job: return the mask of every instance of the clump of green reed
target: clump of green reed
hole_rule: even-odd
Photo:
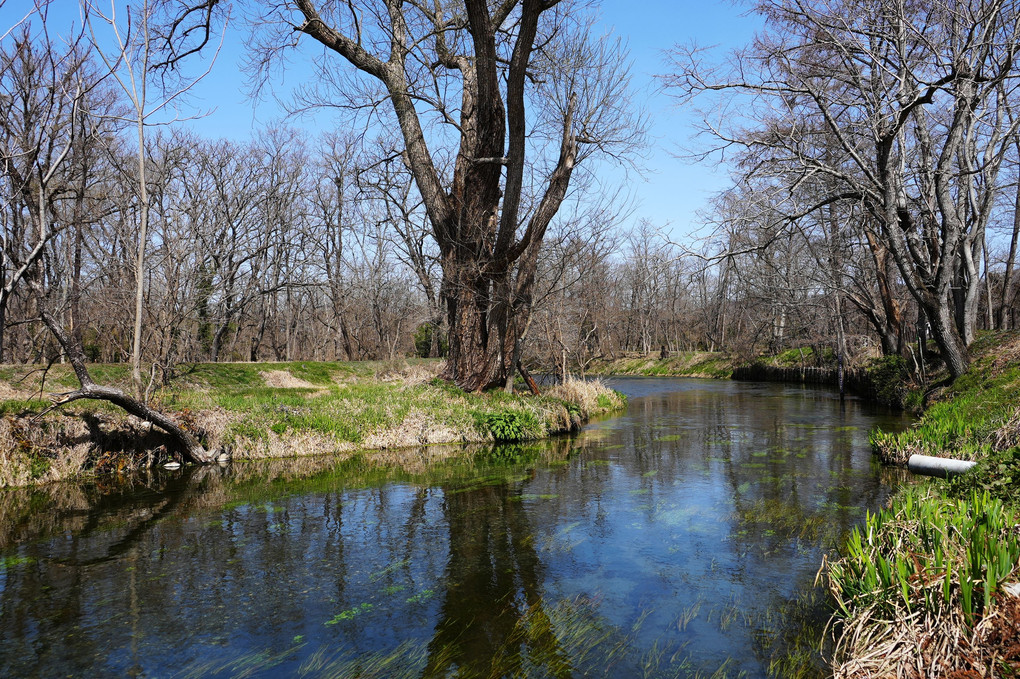
[[[919,454],[966,459],[980,459],[992,451],[991,439],[995,431],[1005,423],[1016,408],[1016,394],[1011,385],[995,384],[986,388],[980,385],[972,388],[966,382],[946,400],[932,404],[916,425],[900,433],[870,432],[869,441],[877,454],[887,463],[904,464],[911,454]]]
[[[985,491],[973,491],[964,499],[942,497],[930,483],[901,493],[891,508],[867,516],[864,527],[854,530],[845,544],[843,558],[828,565],[828,584],[837,606],[837,615],[846,621],[836,648],[836,664],[850,658],[856,667],[874,661],[883,665],[866,668],[877,677],[895,666],[912,666],[919,662],[949,670],[956,669],[959,645],[968,643],[975,628],[990,611],[1003,582],[1014,575],[1020,558],[1020,535],[1017,512]]]
[[[854,529],[846,543],[844,558],[830,566],[829,576],[839,609],[848,616],[852,608],[871,607],[875,613],[892,616],[903,607],[908,611],[919,609],[938,611],[944,606],[959,606],[970,625],[988,610],[999,586],[1015,569],[1020,558],[1020,533],[1015,529],[1017,513],[986,492],[972,492],[968,498],[960,500],[935,497],[930,490],[912,490],[902,494],[892,508],[868,515],[864,527]]]

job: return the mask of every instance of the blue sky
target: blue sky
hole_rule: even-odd
[[[677,156],[679,144],[690,144],[699,118],[688,108],[681,108],[660,89],[655,77],[668,71],[666,51],[675,45],[693,42],[703,46],[714,46],[721,54],[750,42],[760,23],[759,17],[747,16],[743,6],[730,2],[680,0],[675,2],[667,0],[605,0],[602,4],[602,24],[628,40],[633,62],[634,88],[650,114],[650,149],[645,177],[630,177],[637,204],[633,219],[647,218],[655,227],[668,227],[674,238],[681,239],[699,226],[697,212],[705,207],[711,196],[724,188],[729,183],[726,169],[706,162],[697,164]]]
[[[633,62],[633,85],[636,99],[650,115],[650,145],[642,176],[610,169],[601,174],[606,184],[625,183],[636,205],[630,220],[648,219],[655,227],[664,227],[677,239],[682,240],[699,226],[697,212],[705,207],[710,196],[724,188],[727,182],[726,169],[709,163],[696,164],[677,156],[679,144],[688,143],[696,127],[696,116],[688,109],[679,108],[660,88],[654,76],[668,70],[665,52],[674,45],[695,42],[725,51],[749,42],[759,24],[759,18],[745,15],[745,7],[733,2],[649,0],[603,0],[599,27],[622,37],[628,42]],[[211,73],[194,90],[191,99],[192,111],[215,109],[209,114],[186,123],[204,136],[247,139],[262,126],[279,118],[281,113],[274,101],[262,101],[254,109],[245,89],[241,65],[246,29],[236,20],[225,38],[223,49]],[[9,26],[29,7],[30,0],[8,0],[0,11],[0,25]],[[59,0],[56,10],[67,14],[64,24],[77,17],[77,3]],[[62,31],[61,21],[53,21],[51,30]],[[303,120],[296,124],[315,127],[315,122]],[[108,6],[108,0],[98,0],[98,6]],[[288,79],[298,81],[293,69]],[[286,83],[276,89],[285,94]]]

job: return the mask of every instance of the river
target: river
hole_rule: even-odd
[[[867,440],[869,429],[905,427],[906,417],[823,389],[784,385],[667,378],[618,378],[609,382],[631,398],[627,412],[590,425],[577,436],[531,445],[478,448],[453,461],[430,462],[430,451],[413,452],[409,470],[385,470],[361,461],[289,460],[147,474],[143,477],[0,493],[0,677],[490,677],[824,677],[824,655],[818,651],[828,613],[824,592],[812,586],[824,554],[890,494],[889,473],[873,461]]]

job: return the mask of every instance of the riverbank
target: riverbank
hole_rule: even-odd
[[[318,362],[197,364],[183,368],[164,387],[154,390],[150,402],[168,412],[207,447],[228,449],[235,460],[317,455],[348,456],[366,450],[412,449],[439,444],[539,439],[579,428],[587,419],[622,408],[626,399],[600,383],[572,382],[545,390],[541,396],[511,395],[501,391],[472,395],[435,378],[441,365],[435,361],[323,363]],[[55,394],[75,388],[74,376],[68,366],[52,366],[47,373],[31,367],[0,368],[0,488],[33,484],[97,474],[129,471],[179,459],[159,431],[105,403],[81,401],[39,417]],[[128,389],[129,377],[127,365],[92,366],[96,380]]]
[[[663,357],[657,352],[646,354],[628,354],[612,359],[593,362],[584,373],[593,376],[638,376],[687,377],[801,384],[812,384],[839,387],[841,376],[835,354],[828,348],[817,350],[809,346],[784,351],[775,355],[761,355],[749,360],[727,352],[675,352]],[[842,373],[842,383],[846,392],[864,397],[889,406],[911,410],[918,408],[917,396],[904,381],[904,361],[897,357],[874,357],[857,361],[855,365],[845,367]]]
[[[521,671],[552,676],[568,665],[575,674],[593,677],[815,677],[826,676],[820,649],[828,598],[811,588],[822,556],[890,494],[886,471],[871,463],[867,431],[904,426],[906,417],[858,398],[841,403],[823,390],[716,380],[635,378],[612,382],[632,399],[625,416],[608,419],[578,433],[523,445],[461,447],[447,460],[438,447],[365,453],[340,461],[335,455],[274,459],[101,477],[96,482],[64,483],[0,492],[1,562],[6,561],[6,604],[26,621],[0,641],[7,676],[23,676],[39,665],[64,674],[123,675],[126,666],[152,676],[240,676],[254,671],[276,675],[367,674],[386,678],[460,672],[474,676],[502,676]],[[33,651],[37,628],[48,631],[44,657]],[[81,602],[68,613],[65,601]]]
[[[584,374],[592,376],[639,376],[690,377],[726,379],[732,375],[733,370],[739,363],[738,359],[732,354],[725,352],[673,352],[663,359],[659,352],[647,353],[627,353],[612,359],[597,359],[586,367]]]
[[[926,403],[918,424],[899,434],[873,432],[870,439],[877,455],[887,464],[903,465],[912,453],[978,461],[973,471],[953,480],[920,480],[900,490],[885,510],[868,516],[864,526],[851,534],[839,559],[824,568],[828,585],[837,603],[837,640],[833,668],[836,679],[881,676],[973,678],[1016,675],[1020,670],[1020,427],[1020,333],[986,333],[970,348],[974,360],[968,372],[950,384],[936,375],[932,383],[939,385],[914,399]]]

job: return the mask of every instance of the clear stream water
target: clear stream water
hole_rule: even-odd
[[[410,471],[382,471],[364,462],[282,461],[156,474],[125,481],[0,493],[0,677],[355,677],[704,677],[825,676],[819,646],[828,613],[823,592],[812,585],[823,558],[868,510],[880,507],[892,487],[871,457],[866,435],[872,427],[901,428],[906,418],[823,389],[739,382],[650,378],[611,380],[631,398],[627,412],[589,426],[579,435],[536,445],[478,448],[453,461],[430,464],[425,450]]]

